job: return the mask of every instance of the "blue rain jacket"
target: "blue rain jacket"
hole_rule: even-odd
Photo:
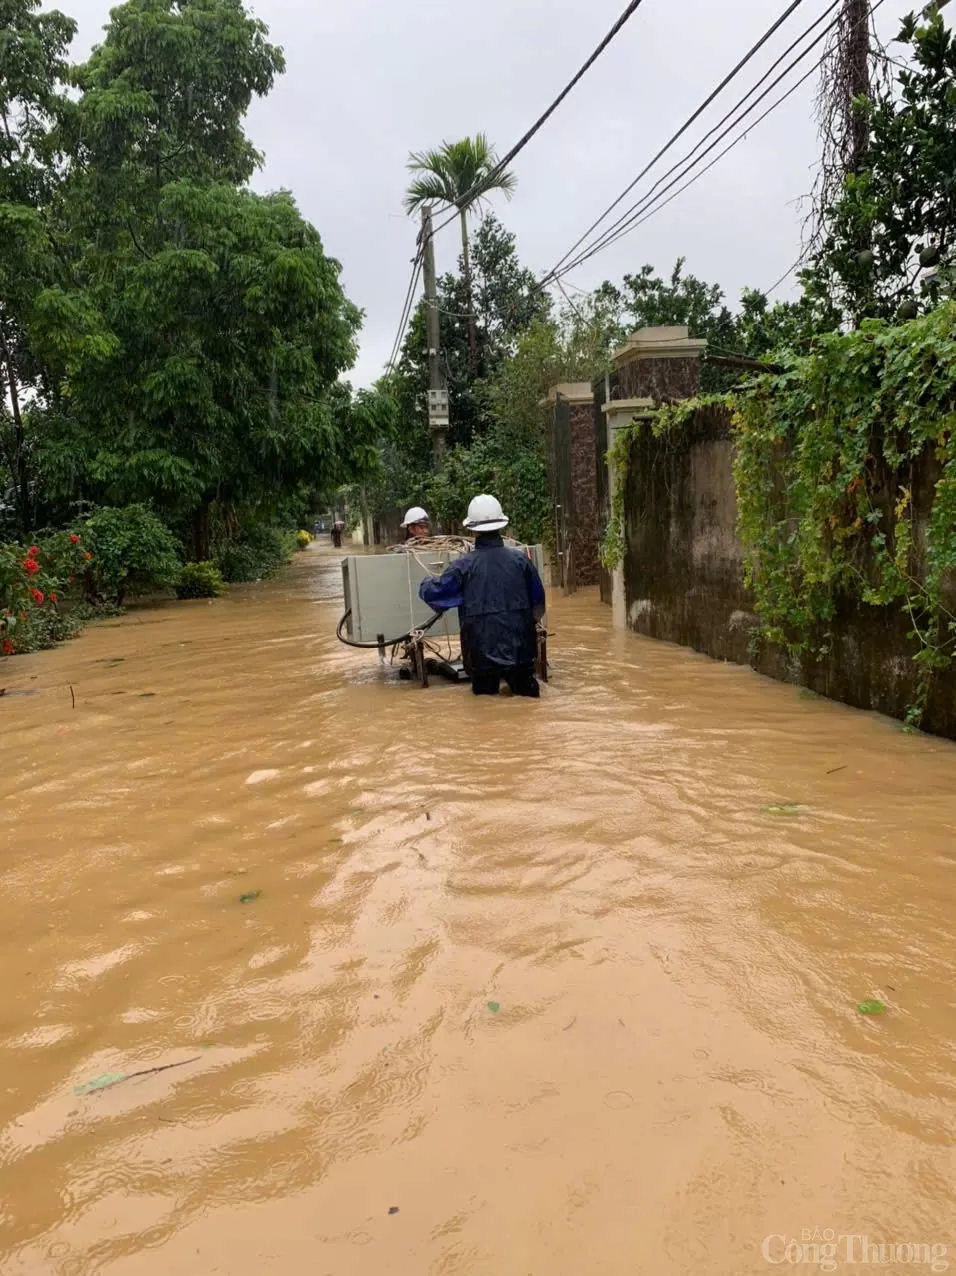
[[[438,612],[458,608],[462,637],[474,666],[509,668],[534,664],[537,654],[535,621],[543,616],[545,607],[544,587],[532,560],[520,550],[505,546],[499,533],[479,535],[474,551],[463,555],[451,563],[440,578],[427,578],[420,586],[420,599]]]

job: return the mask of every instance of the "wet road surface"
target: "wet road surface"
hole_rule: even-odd
[[[284,579],[218,600],[138,609],[59,650],[3,664],[6,686],[37,693],[1,702],[3,827],[0,890],[0,1272],[23,1274],[371,1276],[739,1276],[776,1270],[850,1270],[844,1240],[831,1268],[785,1245],[832,1233],[913,1246],[924,1271],[956,1269],[956,838],[956,748],[678,649],[610,631],[610,615],[589,592],[551,607],[553,681],[540,703],[475,700],[464,688],[385,681],[375,659],[336,644],[338,566],[329,553],[300,554]],[[77,1096],[86,1081],[181,1064]],[[862,999],[885,1002],[884,1016],[861,1015]]]

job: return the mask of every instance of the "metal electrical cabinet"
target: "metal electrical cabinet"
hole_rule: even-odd
[[[387,643],[427,624],[436,614],[419,599],[419,586],[426,576],[439,576],[451,560],[460,556],[455,551],[425,549],[415,553],[400,552],[377,555],[351,555],[343,560],[342,567],[348,637],[357,642],[376,643],[382,635]],[[459,631],[457,609],[446,613],[428,630],[431,637],[457,636]],[[521,547],[533,562],[544,579],[544,556],[542,546]]]

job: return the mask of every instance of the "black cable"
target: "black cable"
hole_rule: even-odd
[[[395,360],[400,350],[413,305],[414,293],[422,267],[423,255],[420,249],[413,261],[413,267],[398,329],[391,353],[386,365],[386,370],[392,369],[395,365]]]
[[[721,93],[745,67],[800,5],[803,0],[792,0],[787,8],[768,29],[665,145],[612,203],[580,237],[548,273],[542,283],[546,284],[575,251],[608,216],[666,153],[671,149]]]
[[[351,647],[364,650],[379,650],[380,648],[394,646],[407,641],[413,636],[411,631],[396,638],[384,639],[381,643],[377,641],[372,643],[357,642],[344,636],[342,630],[352,614],[353,609],[349,608],[338,623],[336,635],[340,642]],[[429,631],[436,622],[442,618],[443,612],[436,612],[431,620],[416,631],[423,634]]]
[[[744,115],[730,125],[697,160],[688,165],[655,197],[647,196],[639,202],[615,225],[618,229],[610,231],[587,250],[565,266],[561,272],[573,270],[638,227],[669,204],[708,172],[727,154],[748,137],[749,133],[795,93],[817,70],[819,64],[815,64],[782,95],[774,101],[768,109],[747,127],[705,167],[696,173],[682,186],[665,200],[663,196],[704,159],[785,77],[794,66],[789,67],[748,110]]]
[[[671,169],[670,174],[685,165],[680,173],[657,196],[653,195],[668,174],[661,178],[650,191],[610,227],[584,252],[579,255],[556,274],[546,276],[541,282],[545,284],[576,268],[660,211],[707,173],[728,153],[748,137],[750,131],[761,123],[800,88],[822,65],[826,55],[821,58],[762,114],[748,126],[704,168],[665,200],[661,198],[689,173],[761,103],[775,87],[821,43],[840,22],[838,15],[802,53],[798,55],[752,104],[727,127],[705,151],[688,165],[687,160],[765,81],[782,59],[778,60],[770,70],[721,122],[681,161]],[[794,48],[818,25],[819,19],[790,48]],[[869,14],[880,7],[884,0],[876,0]],[[826,17],[834,6],[821,16]]]
[[[637,201],[597,238],[587,250],[565,268],[571,270],[592,254],[591,250],[616,240],[617,236],[614,232],[634,214],[643,212],[654,194],[667,179],[688,163],[710,138],[719,133],[714,143],[691,165],[679,174],[678,180],[710,153],[731,130],[751,113],[786,76],[796,66],[840,23],[840,17],[833,19],[819,36],[796,58],[785,69],[751,105],[745,112],[732,119],[748,101],[771,77],[784,60],[838,7],[842,7],[844,0],[833,0],[828,8],[787,48],[738,102],[683,157],[658,179],[648,192]],[[721,129],[731,120],[731,124],[721,133]],[[664,189],[670,190],[674,183]]]
[[[433,229],[433,236],[457,219],[461,211],[481,196],[483,190],[504,171],[538,132],[602,54],[640,6],[643,0],[631,0],[628,5],[609,31],[578,71],[546,110],[520,139],[495,166],[483,181],[477,183],[466,192],[461,206],[443,222]]]

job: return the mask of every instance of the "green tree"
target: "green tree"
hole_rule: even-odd
[[[330,478],[348,467],[352,440],[340,427],[329,392],[339,373],[352,363],[359,316],[341,292],[338,264],[325,256],[318,233],[301,218],[290,194],[263,196],[222,184],[198,185],[182,180],[166,186],[158,209],[162,220],[177,227],[173,242],[151,244],[149,256],[129,256],[120,278],[96,277],[92,286],[121,345],[110,359],[79,368],[70,381],[70,395],[79,419],[59,442],[58,461],[63,474],[71,467],[78,430],[83,440],[88,478],[115,501],[151,501],[177,522],[191,516],[193,551],[200,560],[209,555],[209,514],[213,502],[237,504],[252,502],[264,487],[280,491],[312,477]]]
[[[517,184],[516,176],[499,168],[496,155],[486,135],[480,133],[453,143],[443,142],[439,148],[411,153],[407,167],[415,176],[407,190],[405,208],[411,215],[427,204],[456,209],[460,219],[463,270],[471,371],[476,376],[478,369],[478,349],[473,310],[473,294],[467,217],[470,209],[479,209],[491,191],[502,191],[509,199]]]
[[[554,385],[561,382],[592,381],[609,369],[612,351],[621,345],[624,333],[615,304],[605,292],[580,297],[555,315],[537,319],[519,336],[513,355],[501,362],[487,383],[485,397],[495,429],[506,432],[516,446],[544,456],[542,401]]]
[[[686,258],[679,258],[667,280],[658,275],[652,266],[645,265],[635,274],[626,274],[620,287],[605,282],[598,295],[617,308],[629,333],[646,326],[687,326],[692,337],[705,338],[716,351],[735,351],[736,326],[734,315],[725,303],[723,290],[716,284],[709,284],[684,271]],[[727,380],[726,374],[704,367],[702,382],[704,390],[719,390]]]
[[[242,122],[253,98],[267,95],[285,65],[281,50],[268,42],[266,25],[248,15],[241,0],[129,0],[112,10],[105,40],[73,74],[81,95],[68,134],[77,169],[70,196],[94,223],[98,248],[108,250],[117,245],[147,255],[153,236],[165,240],[176,228],[159,216],[165,186],[182,179],[243,184],[251,178],[262,159],[245,134]]]
[[[903,21],[899,38],[911,54],[911,65],[898,71],[895,82],[869,99],[858,99],[854,109],[867,115],[869,139],[858,170],[845,178],[835,202],[824,211],[825,230],[820,247],[802,277],[808,297],[821,308],[835,305],[843,320],[855,323],[866,317],[910,317],[939,300],[940,277],[926,277],[923,268],[941,265],[943,286],[952,270],[956,217],[956,40],[935,5],[918,17],[912,14]]]
[[[470,287],[462,274],[446,274],[438,280],[441,343],[449,390],[451,427],[448,438],[452,446],[466,445],[487,430],[491,423],[485,386],[503,364],[514,355],[523,332],[533,323],[548,316],[551,306],[549,295],[539,288],[533,274],[519,263],[515,238],[492,214],[485,218],[474,235],[472,282],[475,305],[473,312],[466,307]],[[430,467],[430,449],[424,400],[428,384],[424,310],[421,306],[413,317],[393,383],[408,447],[419,457],[422,470]],[[476,375],[470,355],[469,320],[474,316],[478,358]]]
[[[353,361],[360,314],[342,293],[339,264],[326,256],[318,232],[301,217],[290,194],[257,195],[244,186],[260,159],[242,129],[251,97],[267,92],[284,63],[262,24],[248,16],[239,0],[131,0],[113,11],[104,42],[74,75],[80,94],[61,130],[74,155],[64,196],[77,253],[76,272],[113,338],[113,348],[67,367],[62,392],[70,414],[59,419],[44,453],[48,472],[64,492],[120,504],[133,501],[157,506],[204,560],[209,555],[214,507],[248,510],[277,505],[307,479],[322,485],[352,471],[351,439],[336,410],[334,383]]]
[[[50,379],[43,355],[38,313],[51,301],[47,291],[62,279],[63,265],[50,229],[50,213],[61,177],[54,131],[65,103],[66,55],[75,30],[74,22],[58,11],[40,13],[38,0],[0,0],[0,460],[8,480],[0,490],[0,499],[15,510],[17,529],[24,534],[34,525],[36,436],[33,425]]]

